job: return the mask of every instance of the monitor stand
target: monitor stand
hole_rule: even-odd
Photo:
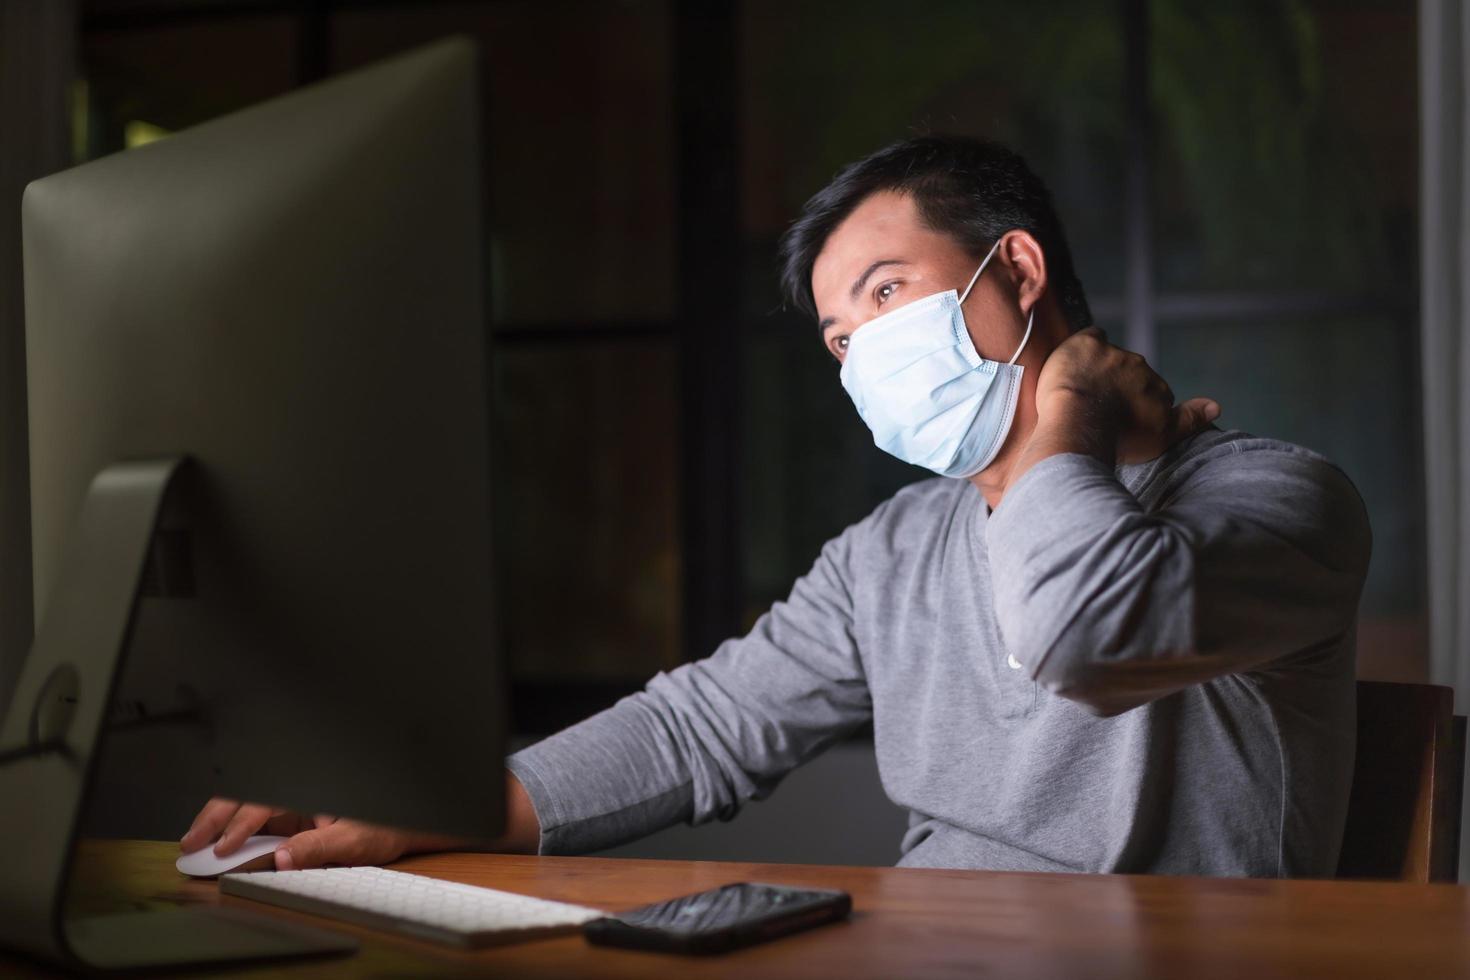
[[[115,464],[101,471],[90,486],[0,734],[0,838],[4,871],[0,876],[0,949],[69,967],[94,970],[160,968],[355,951],[357,943],[351,938],[233,909],[195,906],[68,919],[65,899],[79,817],[88,792],[110,703],[125,659],[131,623],[151,545],[165,498],[186,463],[182,457]]]

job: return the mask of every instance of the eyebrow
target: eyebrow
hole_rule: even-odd
[[[868,280],[876,270],[888,265],[900,265],[907,264],[906,260],[895,258],[887,258],[878,260],[869,265],[855,281],[850,289],[849,298],[855,302]],[[818,325],[819,335],[824,335],[827,328],[835,324],[837,318],[829,316],[821,320]]]
[[[907,264],[904,260],[893,258],[877,260],[869,266],[854,283],[850,290],[850,300],[856,301],[863,288],[872,274],[878,269],[887,265]]]

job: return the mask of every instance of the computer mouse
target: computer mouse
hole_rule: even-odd
[[[283,836],[257,835],[247,839],[236,852],[223,857],[214,855],[212,843],[199,850],[180,856],[176,862],[177,869],[183,874],[196,878],[212,878],[231,871],[274,870],[274,850],[289,838]]]

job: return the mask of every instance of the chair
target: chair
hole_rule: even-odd
[[[1453,714],[1453,690],[1440,686],[1360,681],[1357,685],[1358,707],[1356,764],[1338,870],[1338,878],[1376,878],[1425,883],[1457,881],[1463,774],[1466,746],[1466,718]]]

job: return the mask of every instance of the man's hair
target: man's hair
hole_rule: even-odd
[[[816,319],[817,311],[811,285],[813,265],[832,232],[861,203],[877,191],[893,191],[912,196],[921,219],[933,230],[949,235],[978,259],[1005,233],[1015,228],[1027,231],[1039,242],[1045,256],[1050,287],[1073,331],[1091,325],[1090,310],[1049,191],[1019,155],[1000,144],[963,137],[932,135],[897,142],[841,170],[826,187],[812,197],[782,238],[779,250],[782,289],[789,302]]]

